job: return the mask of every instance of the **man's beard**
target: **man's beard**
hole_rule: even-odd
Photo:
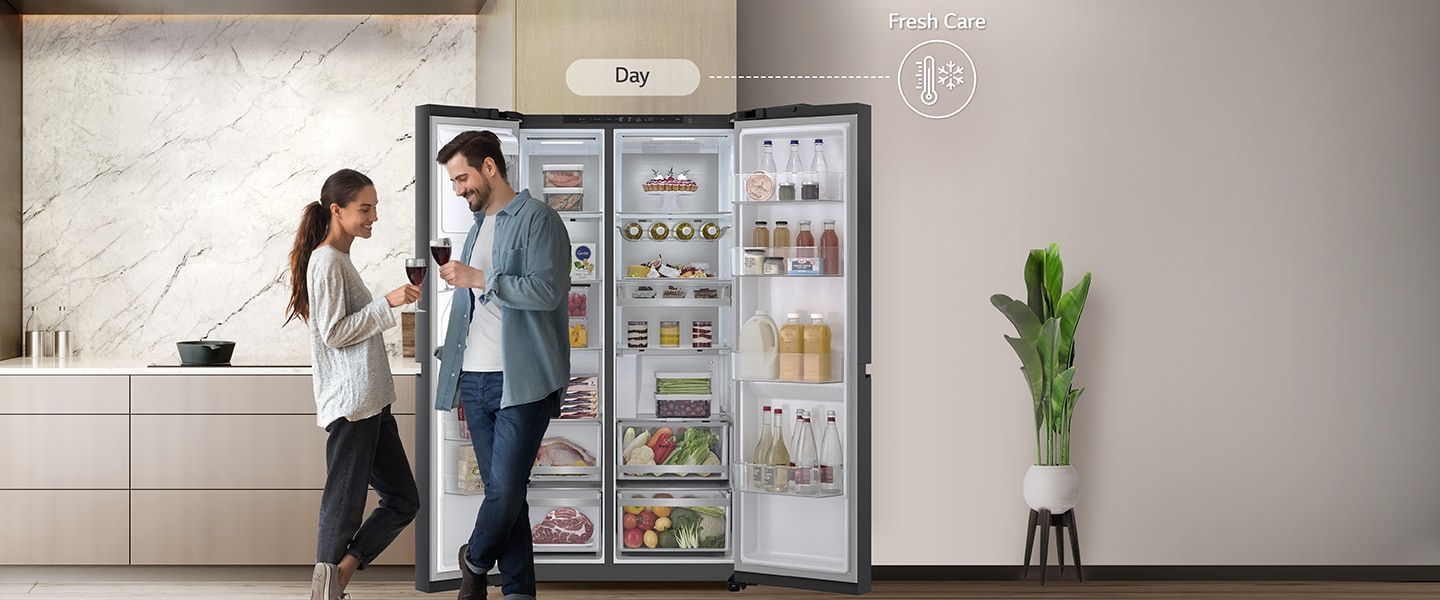
[[[492,188],[488,183],[482,179],[480,187],[472,192],[467,198],[467,202],[472,212],[480,212],[486,209],[490,203],[492,192]]]

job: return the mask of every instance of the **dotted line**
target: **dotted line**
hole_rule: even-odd
[[[715,79],[889,79],[891,76],[883,75],[717,75],[713,75],[708,78]]]

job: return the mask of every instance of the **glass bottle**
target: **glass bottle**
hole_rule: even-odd
[[[823,143],[823,139],[814,139],[814,152],[810,170],[819,174],[828,171],[827,163],[824,156]]]
[[[824,223],[824,228],[819,243],[819,256],[822,260],[823,273],[827,275],[840,275],[840,256],[838,236],[834,230],[835,220],[826,219]]]
[[[803,375],[804,353],[804,336],[805,326],[799,322],[800,317],[799,313],[788,313],[785,323],[780,327],[778,348],[779,354],[779,380],[784,381],[802,381]]]
[[[796,190],[800,177],[799,173],[804,168],[800,157],[798,140],[790,140],[790,154],[787,164],[785,174],[778,186],[778,199],[784,201],[796,200]]]
[[[768,248],[770,245],[770,232],[766,221],[756,220],[752,234],[751,247],[762,248]]]
[[[843,454],[834,411],[828,411],[823,444],[821,450],[819,459],[820,469],[820,490],[827,492],[839,492],[843,486],[842,474],[843,470]]]
[[[772,443],[772,408],[768,405],[763,407],[760,424],[760,436],[752,456],[751,483],[752,487],[759,489],[763,488],[765,469],[763,465],[767,463],[769,450]]]
[[[797,409],[795,421],[791,428],[790,440],[789,445],[792,453],[788,473],[788,482],[793,492],[796,482],[796,478],[798,473],[796,461],[800,451],[802,430],[806,412],[802,409]]]
[[[807,414],[802,423],[799,445],[797,452],[795,475],[795,493],[803,495],[814,495],[818,490],[818,482],[815,477],[815,470],[818,461],[817,450],[811,423],[811,420]]]
[[[773,156],[773,146],[771,140],[764,140],[763,145],[763,153],[759,163],[758,170],[775,175],[778,171]]]
[[[811,313],[811,323],[805,325],[802,335],[803,339],[803,351],[802,374],[803,381],[812,382],[827,382],[832,380],[831,344],[832,336],[829,326],[823,322],[823,313]]]
[[[773,492],[785,492],[788,488],[788,475],[787,471],[790,460],[783,430],[783,410],[777,407],[773,410],[773,420],[771,440],[772,444],[768,456],[766,473],[764,480],[765,490]]]
[[[795,237],[796,257],[803,258],[813,258],[815,255],[815,240],[810,229],[810,220],[801,220],[799,226],[799,230]]]
[[[788,249],[791,244],[791,233],[788,227],[788,221],[782,220],[777,220],[773,231],[771,235],[772,246],[776,248]],[[772,252],[771,255],[778,256],[784,256],[783,250],[776,252]]]

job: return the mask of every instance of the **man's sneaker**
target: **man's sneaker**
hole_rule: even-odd
[[[468,544],[464,544],[459,551],[459,566],[461,574],[461,582],[458,595],[458,600],[485,600],[486,592],[487,577],[484,573],[478,574],[473,573],[469,567],[467,558],[468,550]]]
[[[335,564],[324,563],[317,563],[314,569],[312,577],[312,591],[311,600],[342,600],[342,594],[338,581],[338,570]]]

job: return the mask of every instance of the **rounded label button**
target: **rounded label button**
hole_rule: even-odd
[[[686,59],[580,59],[571,63],[567,69],[566,82],[571,92],[583,96],[685,96],[695,92],[700,82],[700,71],[694,63]]]

